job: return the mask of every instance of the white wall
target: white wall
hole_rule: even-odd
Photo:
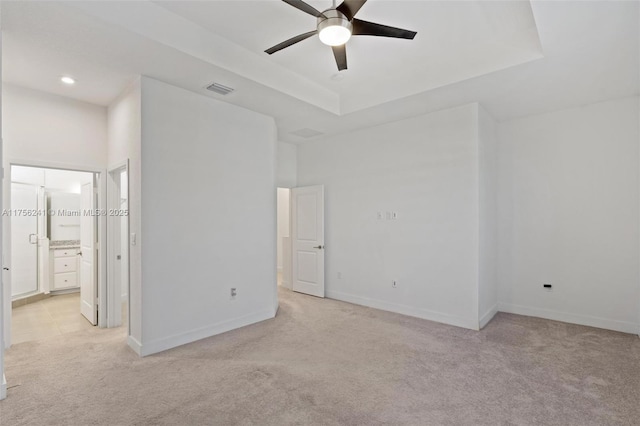
[[[277,186],[283,188],[292,188],[297,186],[297,146],[292,144],[281,142],[277,142],[277,174],[276,176]]]
[[[142,355],[152,353],[272,317],[277,309],[276,266],[276,127],[271,118],[151,79],[142,77],[142,232],[145,247],[142,253]],[[237,297],[231,301],[230,287],[237,287]]]
[[[51,241],[64,240],[80,240],[81,236],[80,227],[81,221],[80,215],[76,216],[71,215],[67,216],[63,215],[49,215],[49,237]],[[64,210],[77,212],[81,212],[81,198],[80,194],[58,192],[50,193],[48,208],[55,211]]]
[[[478,328],[478,296],[479,198],[477,105],[472,104],[330,138],[298,146],[298,186],[325,184],[326,203],[326,295],[330,297],[470,328]],[[377,212],[397,211],[398,220],[377,220]],[[399,280],[398,288],[392,288],[392,279]]]
[[[639,125],[638,97],[632,97],[505,122],[499,125],[499,256],[500,310],[637,333],[640,307],[639,270]],[[554,291],[548,292],[542,289],[542,283],[551,283]]]
[[[129,323],[130,342],[135,348],[139,348],[142,337],[142,271],[141,264],[142,252],[141,223],[142,219],[141,188],[142,171],[141,164],[141,139],[142,135],[141,122],[141,83],[138,78],[108,107],[108,163],[110,167],[119,165],[129,159],[128,190],[129,228],[129,235],[136,234],[136,242],[134,246],[130,238],[125,238],[129,245],[129,254],[130,292],[128,301],[130,314]],[[127,291],[121,288],[120,295]]]
[[[479,160],[479,278],[478,299],[480,328],[485,326],[496,313],[498,308],[497,248],[497,143],[496,124],[493,118],[480,104],[478,110],[478,138]]]
[[[283,267],[283,237],[289,237],[290,224],[289,220],[290,212],[290,190],[287,188],[278,188],[277,191],[277,265],[278,271],[282,271]]]
[[[3,83],[3,123],[4,157],[5,163],[13,159],[25,159],[50,163],[58,163],[95,168],[104,168],[107,156],[107,108],[13,85]]]
[[[2,323],[0,327],[0,400],[6,399],[6,378],[4,374],[4,348],[9,345],[4,343],[7,336],[5,333],[10,327],[10,321],[6,321],[5,318],[10,311],[8,308],[8,300],[10,300],[10,289],[4,285],[6,273],[3,271],[0,275],[0,322]],[[0,266],[4,266],[4,231],[3,226],[0,226],[0,253],[0,258],[3,264]],[[0,131],[4,128],[3,117],[3,97],[0,92]],[[4,203],[4,190],[3,185],[0,185],[0,209],[3,209],[7,206]],[[2,70],[2,31],[0,31],[0,81],[2,81]],[[4,143],[0,136],[0,164],[4,164]]]

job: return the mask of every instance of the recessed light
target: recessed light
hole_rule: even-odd
[[[76,80],[68,76],[64,76],[60,79],[64,84],[71,85],[75,84]]]

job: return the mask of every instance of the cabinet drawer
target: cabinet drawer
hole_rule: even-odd
[[[62,273],[54,274],[54,289],[60,289],[72,287],[77,287],[77,272],[70,272],[68,273]]]
[[[76,267],[77,259],[75,255],[71,257],[59,257],[54,259],[54,273],[56,274],[64,272],[71,272],[76,271]]]
[[[61,257],[74,256],[78,254],[79,250],[77,248],[73,248],[71,249],[55,249],[54,252],[54,257]]]

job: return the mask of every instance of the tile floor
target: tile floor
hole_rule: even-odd
[[[55,296],[33,303],[12,309],[12,344],[49,338],[76,331],[94,328],[80,313],[80,293],[67,294]]]

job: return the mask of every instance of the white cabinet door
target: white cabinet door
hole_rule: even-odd
[[[97,220],[96,216],[88,213],[95,208],[95,190],[92,182],[82,185],[81,192],[81,234],[80,245],[81,243],[80,274],[81,312],[93,326],[97,324],[97,287],[96,270],[95,266],[96,262],[96,228]]]
[[[293,252],[292,266],[293,274],[292,278],[294,291],[308,294],[319,297],[324,297],[324,190],[323,186],[292,188],[292,238]]]

